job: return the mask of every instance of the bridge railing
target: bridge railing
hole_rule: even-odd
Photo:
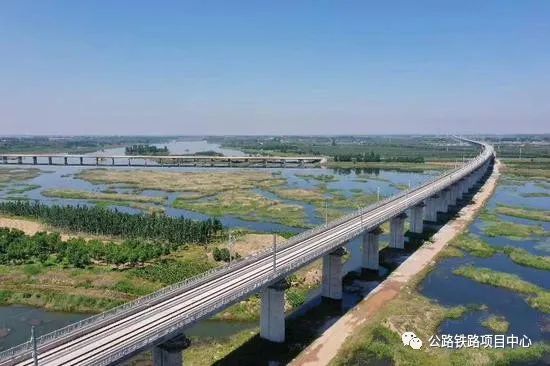
[[[37,340],[37,348],[55,341],[59,341],[76,333],[90,331],[114,320],[129,315],[154,304],[169,296],[189,290],[212,279],[223,275],[238,268],[243,267],[267,256],[272,255],[272,250],[268,249],[222,267],[218,267],[193,277],[161,289],[157,291],[99,314],[87,318],[41,336]],[[356,218],[377,208],[408,195],[413,192],[431,185],[440,180],[440,184],[434,186],[431,191],[436,192],[442,189],[441,187],[450,185],[459,180],[479,167],[489,157],[487,147],[484,145],[484,151],[475,158],[467,162],[461,167],[446,172],[442,175],[426,182],[418,187],[411,188],[344,216],[338,219],[303,232],[286,241],[278,247],[277,251],[285,250],[328,229],[330,229]],[[0,353],[0,360],[7,359],[32,351],[32,345],[29,341],[1,352]],[[339,237],[337,242],[329,244],[336,247],[342,243],[357,236],[367,228],[361,227],[348,233],[343,237]],[[315,251],[292,263],[300,267],[299,263],[306,262],[319,253]],[[401,207],[387,213],[382,222],[403,211]],[[445,182],[446,177],[455,178]],[[326,252],[326,247],[319,250]],[[275,273],[274,278],[280,276]]]

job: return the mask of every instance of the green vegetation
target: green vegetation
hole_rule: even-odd
[[[130,238],[143,238],[147,239],[165,241],[174,245],[186,243],[207,243],[213,240],[223,229],[221,222],[216,219],[208,219],[204,221],[195,221],[190,219],[169,217],[160,215],[138,215],[122,213],[98,207],[76,206],[49,206],[36,202],[32,203],[24,201],[9,201],[0,203],[0,212],[12,215],[40,219],[50,225],[72,231],[106,235],[120,236]]]
[[[92,261],[118,265],[124,264],[133,265],[151,260],[167,254],[171,251],[178,249],[176,245],[149,242],[138,239],[130,239],[118,244],[96,240],[86,240],[79,238],[73,238],[66,241],[61,240],[60,235],[56,233],[40,232],[30,236],[17,229],[0,228],[0,264],[19,264],[39,262],[44,263],[62,263],[81,268],[90,265]]]
[[[505,205],[499,204],[496,209],[495,212],[499,214],[532,220],[550,222],[550,211],[546,210],[540,210],[532,208],[525,208]]]
[[[27,256],[25,260],[11,260],[6,264],[0,264],[0,304],[23,304],[43,307],[50,310],[84,312],[98,312],[152,292],[162,287],[196,275],[215,267],[217,264],[211,260],[207,248],[195,245],[181,246],[157,258],[157,246],[148,247],[145,242],[138,241],[117,243],[92,241],[84,242],[80,239],[72,239],[65,242],[59,241],[59,235],[41,233],[21,239],[21,233],[13,231],[9,234],[20,235],[18,245],[26,250]],[[62,252],[78,248],[94,258],[85,268],[74,267],[65,256],[61,261]],[[51,253],[41,262],[41,254],[55,244],[61,249],[57,252]],[[145,263],[136,262],[136,267],[131,262],[145,260],[135,256],[151,256]],[[112,262],[123,261],[124,265],[108,264]]]
[[[185,362],[194,366],[208,366],[215,365],[225,357],[235,350],[242,346],[252,338],[258,334],[259,330],[258,328],[251,328],[253,329],[243,331],[224,339],[216,338],[208,339],[200,338],[191,340],[191,347],[185,350]]]
[[[467,158],[475,155],[476,151],[474,147],[468,144],[460,143],[444,137],[436,137],[428,136],[420,137],[398,136],[317,136],[308,137],[298,136],[273,137],[269,136],[252,136],[248,137],[236,136],[224,136],[222,137],[208,137],[209,142],[219,143],[225,147],[235,148],[252,154],[269,155],[287,155],[330,156],[345,160],[351,159],[392,160],[408,161],[412,158],[422,158],[426,160],[449,160]]]
[[[69,189],[48,189],[41,192],[43,196],[70,199],[77,199],[97,201],[115,201],[134,202],[143,203],[166,204],[166,196],[162,197],[152,197],[132,194],[112,193],[107,193],[93,192]]]
[[[248,190],[256,188],[265,189],[286,183],[286,180],[279,175],[268,172],[262,172],[250,170],[195,172],[178,172],[166,170],[148,170],[89,169],[79,172],[76,177],[96,184],[117,184],[144,190],[146,189],[186,193],[179,198],[186,199],[194,199],[213,195],[222,192],[233,190]]]
[[[386,306],[370,321],[366,325],[347,340],[341,351],[331,365],[353,366],[366,365],[473,365],[481,366],[486,365],[506,365],[539,361],[550,351],[550,345],[542,343],[537,343],[528,348],[503,349],[469,348],[450,350],[449,349],[428,347],[428,339],[433,335],[438,333],[438,328],[443,321],[456,314],[462,315],[460,311],[452,311],[441,306],[420,295],[416,291],[409,289],[402,290],[398,297]],[[414,331],[418,337],[423,340],[424,345],[420,351],[404,346],[401,340],[401,334],[406,331]]]
[[[59,293],[58,291],[47,291],[41,290],[38,292],[26,292],[6,290],[0,290],[0,305],[21,304],[43,308],[50,310],[67,312],[94,313],[104,311],[121,304],[126,301],[109,298],[97,298],[86,296],[75,295]]]
[[[522,193],[521,196],[524,197],[550,197],[550,193],[548,192],[530,192],[528,193]]]
[[[159,148],[153,145],[139,144],[134,144],[125,148],[125,154],[128,155],[169,155],[169,151],[167,147]]]
[[[43,172],[39,169],[35,168],[28,168],[24,169],[20,168],[12,168],[0,167],[0,184],[14,182],[18,182],[35,178],[39,176]]]
[[[10,189],[5,193],[8,195],[13,195],[25,193],[25,192],[40,188],[41,187],[40,185],[32,184],[21,184],[16,187],[14,187]]]
[[[506,318],[502,316],[490,315],[489,317],[482,322],[482,325],[487,328],[496,333],[505,333],[508,331],[509,327],[509,323],[506,319]]]
[[[517,248],[507,247],[503,249],[503,252],[509,256],[511,260],[518,264],[534,268],[545,270],[550,270],[550,256],[541,256],[533,255],[523,249]]]
[[[541,226],[527,225],[514,223],[503,221],[497,222],[492,222],[484,227],[484,233],[488,236],[493,237],[500,236],[504,236],[513,239],[522,239],[527,238],[534,235],[538,236],[542,236],[546,235],[544,228]]]
[[[488,309],[485,305],[471,304],[466,306],[461,305],[446,309],[445,316],[446,319],[451,319],[456,320],[461,318],[465,315],[470,312],[484,310]]]
[[[493,256],[496,252],[496,249],[491,246],[487,243],[483,241],[479,238],[469,234],[461,234],[455,239],[451,243],[452,246],[459,248],[468,252],[473,255],[480,257],[485,257],[485,258]]]
[[[232,260],[239,259],[241,256],[237,253],[230,253],[230,251],[226,248],[221,248],[215,247],[212,253],[215,261],[220,262],[218,261],[229,262]]]
[[[53,153],[60,152],[81,154],[84,153],[93,152],[107,148],[122,146],[137,143],[161,143],[173,139],[173,137],[165,136],[66,136],[60,137],[52,136],[35,136],[31,137],[2,137],[0,140],[0,152],[7,153]]]
[[[296,176],[301,178],[307,181],[313,180],[325,183],[333,182],[338,181],[338,177],[337,179],[336,176],[327,174],[322,174],[318,175],[314,174],[296,174]]]
[[[201,258],[201,261],[194,258],[176,261],[169,259],[159,261],[159,262],[149,266],[132,270],[134,275],[154,282],[158,282],[167,285],[182,281],[214,268],[214,265],[208,262],[207,258]]]
[[[545,313],[550,313],[550,292],[520,278],[516,275],[503,272],[494,271],[486,268],[478,268],[470,266],[462,266],[453,271],[453,273],[473,280],[481,283],[503,288],[526,295],[528,296],[527,301],[532,307],[536,308]]]
[[[305,212],[303,207],[299,205],[288,204],[269,199],[252,191],[233,190],[221,192],[212,198],[214,199],[205,201],[197,200],[193,201],[185,198],[179,198],[174,201],[173,206],[179,208],[200,212],[211,216],[218,217],[226,215],[232,215],[244,220],[255,221],[265,220],[272,222],[276,222],[293,227],[307,227],[305,220]]]
[[[151,215],[163,215],[165,211],[165,207],[163,206],[153,205],[145,203],[134,202],[130,201],[94,201],[95,205],[102,208],[107,209],[112,207],[121,206],[133,208],[141,210]]]
[[[381,160],[380,155],[371,151],[369,152],[365,152],[357,154],[337,154],[333,155],[334,161],[339,162],[380,162]],[[412,161],[415,162],[424,162],[422,157],[419,159],[422,161]]]
[[[197,156],[205,156],[220,157],[224,156],[224,154],[213,150],[208,150],[204,151],[199,151],[192,154],[192,155]]]

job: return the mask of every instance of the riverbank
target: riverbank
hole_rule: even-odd
[[[496,162],[494,171],[485,184],[473,198],[473,203],[462,209],[455,220],[451,221],[441,228],[432,238],[432,244],[422,246],[359,304],[340,319],[292,361],[291,365],[297,366],[316,365],[327,365],[331,363],[341,364],[365,338],[365,333],[374,328],[392,316],[392,311],[395,307],[387,304],[395,303],[402,304],[405,308],[397,307],[401,311],[400,316],[409,316],[409,321],[402,322],[394,330],[400,332],[409,331],[408,326],[412,326],[421,338],[427,340],[430,334],[434,334],[435,326],[427,317],[437,311],[441,315],[433,318],[444,319],[444,312],[441,307],[433,306],[434,311],[428,311],[424,309],[423,313],[406,313],[414,309],[408,305],[412,302],[423,302],[425,308],[430,306],[415,294],[415,286],[425,275],[434,264],[437,258],[451,240],[456,237],[467,228],[494,192],[500,175],[500,163]],[[413,319],[417,317],[426,320],[425,325]]]

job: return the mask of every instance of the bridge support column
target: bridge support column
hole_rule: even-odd
[[[49,157],[48,158],[48,163],[49,165],[53,165],[53,161],[51,160],[53,160],[51,156]]]
[[[21,156],[20,155],[17,159],[18,164],[22,164],[23,162],[23,157]]]
[[[80,157],[79,159],[80,161],[80,165],[84,165],[83,157]]]
[[[342,257],[346,252],[345,248],[339,246],[339,248],[328,254],[323,257],[322,287],[322,296],[326,298],[337,300],[341,300],[342,298]]]
[[[421,203],[416,206],[412,207],[410,210],[411,217],[410,224],[410,231],[414,233],[422,233],[423,231],[423,222],[425,206],[427,206],[423,203]]]
[[[95,160],[96,162],[96,166],[100,165],[99,164],[99,159],[97,156]]]
[[[379,267],[379,238],[382,231],[379,226],[363,234],[362,243],[362,269],[369,270],[378,271]]]
[[[33,156],[33,165],[37,165],[38,161],[37,163],[37,157],[35,156]]]
[[[439,206],[439,202],[440,196],[436,194],[436,195],[433,196],[426,199],[425,216],[425,220],[431,222],[437,222],[437,210]]]
[[[7,156],[3,156],[2,159],[3,164],[8,164],[8,160]]]
[[[462,178],[457,184],[457,200],[461,200],[463,199],[464,189],[464,181]]]
[[[261,297],[260,337],[273,342],[281,343],[285,341],[285,333],[284,294],[285,290],[289,288],[289,282],[285,280],[282,280],[268,287],[262,292]]]
[[[436,210],[439,212],[446,213],[448,212],[449,196],[449,190],[447,189],[445,189],[440,192],[439,205],[438,209]]]
[[[404,226],[405,220],[407,216],[404,212],[395,217],[390,220],[390,243],[389,245],[391,248],[404,249]]]
[[[456,205],[457,199],[457,187],[456,183],[450,187],[449,188],[449,205],[454,206]]]
[[[68,165],[68,158],[66,157],[64,157],[64,165]]]
[[[115,166],[115,158],[112,158],[112,164],[110,165]]]
[[[179,366],[183,365],[183,350],[189,347],[190,341],[186,336],[182,334],[158,346],[153,349],[153,366]]]

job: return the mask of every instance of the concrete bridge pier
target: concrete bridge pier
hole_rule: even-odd
[[[84,160],[83,159],[85,158],[81,157],[79,158],[80,164],[80,165],[84,165]]]
[[[392,218],[390,221],[390,239],[389,248],[404,249],[404,232],[405,232],[404,228],[405,220],[408,216],[404,213],[402,213],[397,216]]]
[[[37,165],[38,161],[37,162],[37,157],[35,156],[33,156],[33,165]]]
[[[96,167],[97,166],[99,165],[99,157],[96,157],[95,160]]]
[[[111,164],[113,166],[115,166],[115,159],[113,156]]]
[[[379,267],[379,238],[382,231],[379,226],[373,229],[364,233],[362,239],[362,269],[367,270],[378,271]]]
[[[415,206],[410,209],[410,231],[414,233],[422,233],[423,231],[423,223],[425,207],[426,206],[423,202]]]
[[[449,187],[449,205],[451,206],[455,206],[457,202],[457,192],[458,188],[456,183]]]
[[[2,159],[3,164],[8,164],[8,160],[7,156],[3,156]]]
[[[153,352],[153,366],[179,366],[183,365],[183,350],[189,347],[190,341],[183,333],[158,346],[154,347]]]
[[[463,199],[464,189],[464,180],[459,180],[461,181],[457,182],[457,200],[461,200]]]
[[[322,297],[338,300],[342,300],[342,269],[343,265],[342,261],[342,257],[346,252],[346,248],[340,247],[323,257],[322,287]]]
[[[288,280],[282,280],[268,287],[262,292],[261,297],[260,337],[272,342],[281,343],[285,341],[285,318],[284,307],[285,303],[284,298],[284,291],[290,287]]]
[[[445,189],[440,192],[439,205],[438,209],[436,210],[439,212],[446,213],[448,212],[449,196],[449,190],[447,189]]]
[[[23,162],[23,157],[21,156],[20,155],[17,159],[18,164],[22,164]]]
[[[439,206],[439,201],[440,197],[437,193],[436,195],[430,197],[426,199],[425,216],[425,220],[431,222],[437,222],[437,210]]]
[[[51,157],[52,156],[48,157],[48,163],[49,165],[53,165],[53,160],[52,162],[53,158]]]
[[[68,158],[66,157],[64,157],[64,165],[68,165]]]

